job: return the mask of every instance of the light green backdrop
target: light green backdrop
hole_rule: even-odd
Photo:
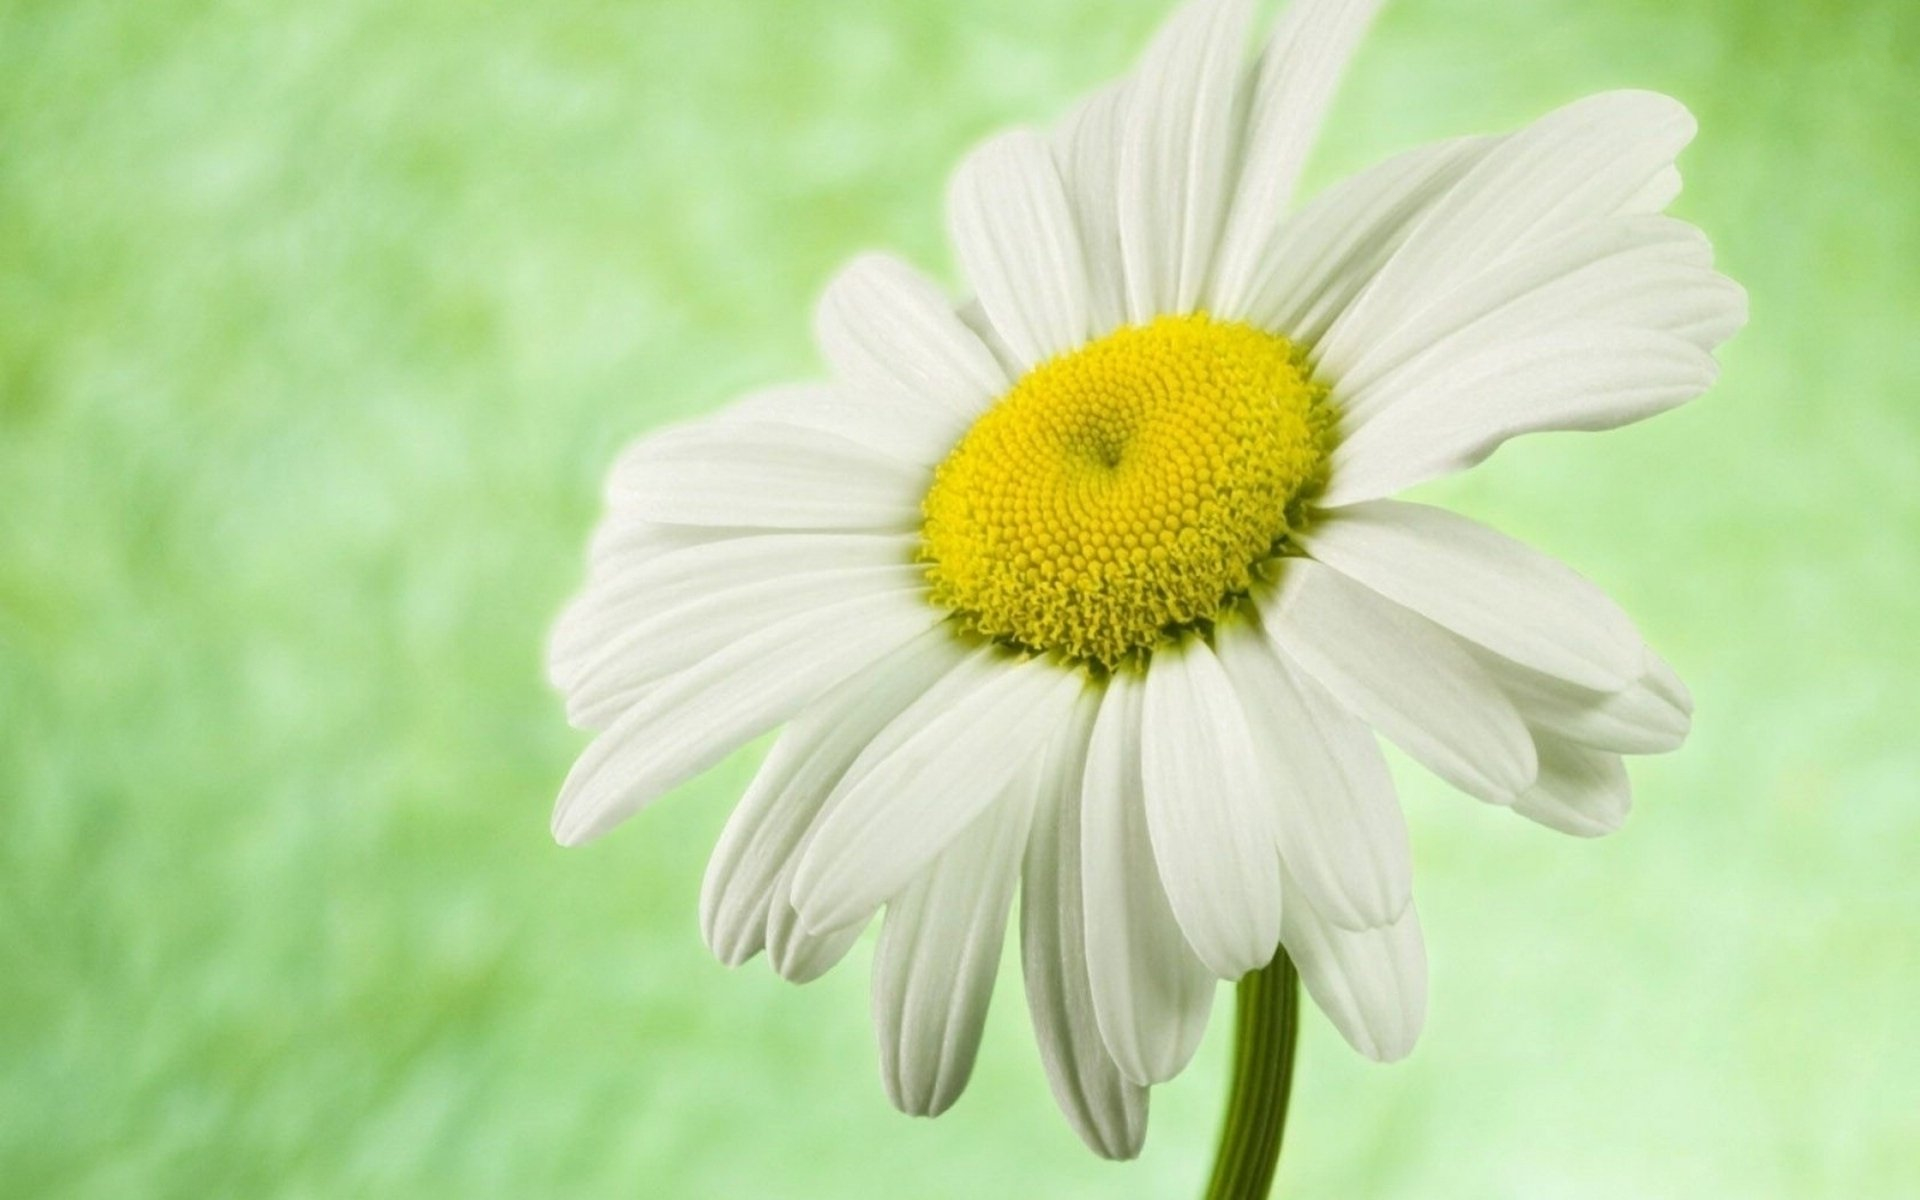
[[[709,960],[693,920],[702,860],[753,760],[745,753],[590,850],[559,851],[545,833],[549,800],[579,743],[538,678],[543,626],[574,582],[603,467],[625,437],[758,383],[811,373],[807,305],[837,260],[885,246],[943,271],[943,174],[969,143],[1004,123],[1047,118],[1131,60],[1162,10],[1113,0],[593,1],[9,0],[0,25],[0,1194],[41,1197],[1177,1197],[1195,1192],[1220,1110],[1226,1005],[1191,1075],[1157,1093],[1149,1151],[1131,1167],[1094,1160],[1055,1117],[1009,973],[971,1092],[941,1121],[908,1121],[884,1104],[866,1022],[865,955],[804,990]],[[1616,436],[1533,439],[1435,494],[1565,556],[1619,595],[1697,691],[1697,732],[1683,753],[1635,766],[1640,808],[1623,833],[1597,844],[1552,836],[1404,772],[1433,967],[1431,1021],[1410,1062],[1369,1067],[1310,1017],[1281,1192],[1296,1197],[1900,1197],[1920,1194],[1920,773],[1914,679],[1920,672],[1920,7],[1907,0],[1400,0],[1361,56],[1323,142],[1316,183],[1432,136],[1508,127],[1589,90],[1641,84],[1682,96],[1703,121],[1678,211],[1707,228],[1754,303],[1719,389],[1695,406]]]

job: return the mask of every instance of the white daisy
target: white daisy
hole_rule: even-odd
[[[1133,1156],[1144,1134],[1147,1088],[1182,1071],[1203,1035],[1216,988],[1288,952],[1321,1010],[1369,1058],[1405,1056],[1424,1020],[1426,962],[1411,897],[1408,838],[1376,732],[1467,794],[1576,835],[1616,829],[1630,804],[1622,756],[1672,750],[1689,728],[1688,694],[1619,608],[1583,577],[1487,527],[1392,494],[1480,461],[1517,433],[1621,426],[1700,395],[1717,373],[1711,351],[1744,322],[1745,302],[1696,229],[1662,215],[1695,123],[1677,101],[1641,91],[1592,96],[1508,135],[1460,138],[1396,156],[1289,212],[1289,198],[1321,113],[1375,6],[1371,0],[1295,0],[1257,60],[1246,62],[1252,0],[1191,0],[1163,28],[1132,75],[1094,96],[1051,132],[1011,131],[977,148],[954,174],[948,218],[968,303],[888,256],[859,257],[828,285],[815,321],[830,380],[753,394],[714,416],[642,439],[614,467],[588,582],[553,634],[550,671],[576,724],[598,734],[565,782],[552,825],[561,843],[589,841],[761,733],[785,725],[720,841],[700,903],[705,938],[729,965],[765,951],[777,972],[803,982],[830,968],[884,908],[872,980],[885,1087],[905,1112],[938,1114],[960,1094],[972,1065],[1016,890],[1028,1001],[1053,1090],[1076,1131],[1101,1155]]]

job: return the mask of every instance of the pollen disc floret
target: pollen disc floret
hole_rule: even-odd
[[[1311,382],[1297,349],[1283,337],[1197,313],[1124,328],[1030,371],[975,424],[939,468],[924,503],[923,549],[934,602],[954,610],[977,634],[1112,667],[1174,630],[1210,619],[1250,587],[1256,567],[1282,544],[1303,500],[1323,483],[1331,426],[1324,390]]]

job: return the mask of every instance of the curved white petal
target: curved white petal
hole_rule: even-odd
[[[1279,587],[1260,598],[1261,623],[1269,639],[1344,705],[1437,774],[1465,792],[1494,803],[1508,804],[1533,781],[1537,768],[1531,738],[1514,707],[1485,672],[1448,634],[1420,617],[1311,559],[1286,559]]]
[[[888,905],[872,973],[872,1005],[884,1084],[891,1103],[909,1115],[935,1116],[952,1106],[970,1078],[993,989],[1014,888],[1032,816],[1035,788],[1020,780],[963,831]]]
[[[1161,880],[1177,920],[1198,957],[1222,979],[1234,979],[1271,961],[1278,942],[1281,903],[1277,816],[1256,758],[1252,737],[1229,678],[1203,639],[1192,636],[1154,651],[1145,683],[1141,732],[1141,770],[1147,823]]]
[[[1542,733],[1535,738],[1541,771],[1535,785],[1516,801],[1512,811],[1545,826],[1575,836],[1598,837],[1619,829],[1631,808],[1631,785],[1621,756]]]
[[[1072,1128],[1091,1149],[1108,1159],[1130,1159],[1138,1155],[1146,1133],[1148,1090],[1121,1075],[1102,1039],[1097,1022],[1087,961],[1087,917],[1082,884],[1082,792],[1097,695],[1089,691],[1080,700],[1073,721],[1048,755],[1037,779],[1036,811],[1023,866],[1020,925],[1023,969],[1029,1012],[1052,1093]]]
[[[1375,415],[1339,443],[1330,460],[1330,483],[1318,502],[1329,509],[1381,497],[1479,463],[1512,436],[1548,430],[1597,430],[1613,428],[1663,412],[1706,391],[1719,371],[1712,357],[1687,340],[1670,334],[1622,327],[1573,323],[1543,333],[1496,344],[1442,365],[1416,381],[1409,377],[1403,394],[1381,402]]]
[[[1123,248],[1128,318],[1137,325],[1163,314],[1185,314],[1197,308],[1211,264],[1232,183],[1233,159],[1243,127],[1239,100],[1252,0],[1190,0],[1164,24],[1130,81],[1118,181],[1119,238]]]
[[[703,422],[644,440],[624,454],[612,485],[618,502],[642,519],[668,524],[795,529],[915,529],[919,521],[919,502],[931,475],[925,467],[892,457],[856,440],[818,428],[771,421],[728,420]]]
[[[1643,643],[1630,618],[1596,586],[1557,561],[1481,524],[1438,508],[1381,499],[1319,515],[1298,540],[1309,556],[1468,640],[1539,671],[1591,688],[1616,691],[1637,678],[1643,669]]]
[[[1035,132],[1023,130],[997,136],[971,153],[955,172],[949,195],[949,229],[960,264],[983,309],[1023,367],[1033,367],[1086,341],[1090,325],[1088,276],[1066,191],[1046,140]]]
[[[1639,195],[1651,179],[1667,169],[1696,131],[1692,116],[1676,100],[1650,92],[1620,91],[1591,96],[1563,107],[1499,142],[1440,200],[1317,345],[1315,362],[1325,377],[1338,381],[1368,348],[1388,337],[1399,324],[1445,297],[1463,281],[1505,258],[1590,221],[1618,213]]]
[[[777,898],[769,907],[765,935],[765,944],[769,963],[780,977],[795,984],[806,984],[825,974],[841,961],[864,932],[867,922],[859,921],[840,928],[816,933],[807,930],[801,922],[797,911],[787,898],[793,873],[798,859],[790,859],[775,884]]]
[[[1114,85],[1094,94],[1071,113],[1053,133],[1053,151],[1080,236],[1088,276],[1089,338],[1100,338],[1122,324],[1126,318],[1125,284],[1117,202],[1120,156],[1128,98],[1125,85]]]
[[[597,577],[640,565],[658,555],[738,535],[746,531],[665,524],[649,521],[625,510],[614,497],[614,477],[620,472],[617,462],[607,481],[607,509],[590,535],[587,555],[590,576]]]
[[[835,787],[793,878],[793,900],[807,928],[816,931],[837,928],[861,919],[904,888],[910,879],[1000,794],[1029,757],[1040,750],[1068,716],[1082,676],[1045,659],[1019,660],[991,645],[976,652],[884,729]]]
[[[1710,267],[1711,249],[1697,229],[1665,217],[1641,215],[1592,222],[1505,259],[1460,283],[1446,299],[1406,320],[1389,335],[1365,347],[1339,379],[1336,391],[1344,429],[1351,431],[1396,397],[1423,389],[1426,376],[1452,362],[1509,342],[1577,322],[1669,333],[1709,352],[1739,328],[1746,318],[1745,291]]]
[[[585,576],[579,591],[572,596],[549,632],[545,658],[549,682],[562,688],[567,666],[582,646],[573,639],[573,630],[590,618],[588,611],[602,606],[606,594],[623,577],[665,555],[711,542],[728,540],[730,534],[696,527],[658,525],[615,510],[606,513],[590,535]]]
[[[1254,73],[1236,187],[1221,237],[1207,307],[1222,314],[1246,309],[1253,297],[1260,267],[1292,197],[1294,187],[1347,63],[1379,6],[1379,0],[1294,0],[1284,11]]]
[[[582,670],[605,655],[621,637],[653,616],[705,598],[822,572],[833,573],[911,564],[918,544],[910,534],[809,532],[770,533],[698,543],[653,554],[617,569],[601,572],[564,612],[549,637],[549,676],[557,685],[570,690]]]
[[[837,628],[835,613],[847,605],[860,606],[882,597],[896,605],[918,608],[928,624],[938,611],[924,601],[924,572],[911,564],[807,572],[686,599],[650,612],[593,651],[566,682],[568,719],[580,728],[601,729],[649,689],[743,643],[775,647],[784,642],[818,636],[820,630]]]
[[[1530,725],[1565,739],[1602,750],[1631,754],[1655,754],[1671,751],[1681,745],[1691,728],[1691,699],[1668,667],[1649,651],[1645,653],[1645,672],[1629,686],[1615,691],[1602,691],[1580,687],[1468,646],[1477,660]]]
[[[1346,930],[1324,919],[1307,903],[1288,903],[1282,938],[1309,994],[1353,1048],[1372,1060],[1387,1062],[1404,1058],[1413,1048],[1424,1024],[1427,999],[1427,961],[1416,909],[1412,903],[1391,926],[1363,931]]]
[[[876,453],[909,465],[926,466],[943,458],[953,420],[942,412],[924,405],[909,405],[844,386],[824,384],[802,384],[769,388],[749,394],[685,428],[721,429],[730,426],[751,425],[800,426],[863,445]],[[617,505],[623,500],[617,493],[610,499]],[[669,430],[662,433],[670,437],[677,431]]]
[[[668,790],[714,764],[733,749],[793,715],[809,701],[870,662],[912,639],[945,615],[902,594],[878,594],[808,614],[804,627],[793,621],[741,640],[648,692],[610,728],[595,739],[572,768],[556,802],[551,831],[558,842],[574,846],[599,836]]]
[[[767,944],[776,906],[791,912],[786,885],[797,853],[829,793],[871,739],[964,657],[962,648],[946,629],[935,627],[855,673],[808,706],[781,733],[727,823],[711,857],[702,889],[700,911],[701,933],[715,956],[728,965],[739,965]],[[782,941],[793,941],[789,927]]]
[[[1215,314],[1282,333],[1299,344],[1312,346],[1400,246],[1432,205],[1461,179],[1499,140],[1491,137],[1469,137],[1445,141],[1404,152],[1327,189],[1282,224],[1248,272],[1240,294],[1220,298]]]
[[[896,408],[950,446],[974,419],[1009,387],[1010,381],[988,348],[958,317],[953,302],[934,284],[897,257],[868,253],[855,258],[829,285],[820,300],[815,321],[816,337],[842,388],[881,401],[880,408]]]
[[[1314,908],[1341,926],[1360,929],[1389,925],[1404,911],[1411,895],[1411,853],[1407,829],[1389,770],[1370,729],[1339,706],[1320,686],[1287,665],[1251,621],[1229,621],[1215,631],[1220,656],[1245,712],[1276,807],[1280,849],[1290,877]]]
[[[960,305],[955,314],[980,340],[1000,365],[1003,372],[1011,379],[1023,373],[1025,368],[996,328],[977,299],[973,298]]]
[[[1649,689],[1665,703],[1689,721],[1693,712],[1694,704],[1691,692],[1670,665],[1648,647],[1645,653],[1645,671],[1639,685]]]
[[[1112,1059],[1124,1077],[1143,1086],[1173,1078],[1189,1063],[1205,1031],[1217,980],[1188,944],[1162,887],[1146,820],[1140,754],[1142,682],[1123,672],[1109,680],[1090,743],[1082,802],[1082,881],[1086,918],[1087,967],[1097,1027]]]

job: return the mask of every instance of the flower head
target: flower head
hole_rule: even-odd
[[[1355,1048],[1379,1060],[1407,1054],[1425,1015],[1425,958],[1411,897],[1408,838],[1376,733],[1469,795],[1576,835],[1616,829],[1630,802],[1622,756],[1673,749],[1690,724],[1687,692],[1613,603],[1574,572],[1477,523],[1391,495],[1478,462],[1516,434],[1624,425],[1698,396],[1715,378],[1712,350],[1744,322],[1744,294],[1715,270],[1703,235],[1659,213],[1679,189],[1673,161],[1695,128],[1678,102],[1638,91],[1582,99],[1510,135],[1462,138],[1398,155],[1293,210],[1288,201],[1320,115],[1375,5],[1368,0],[1295,0],[1255,61],[1246,62],[1252,0],[1191,0],[1172,17],[1132,75],[1093,97],[1050,133],[1009,132],[970,154],[951,185],[951,237],[974,300],[959,303],[897,259],[860,257],[828,285],[816,321],[830,381],[769,391],[633,445],[615,466],[587,585],[554,632],[550,667],[576,723],[599,734],[566,781],[553,821],[561,842],[588,841],[762,732],[785,725],[716,849],[701,905],[706,939],[729,964],[766,952],[776,971],[802,982],[831,967],[884,908],[873,974],[883,1073],[893,1101],[909,1113],[942,1112],[966,1084],[1016,893],[1028,1000],[1055,1095],[1079,1134],[1102,1155],[1132,1156],[1145,1133],[1146,1089],[1185,1067],[1207,1023],[1216,984],[1267,964],[1284,945],[1318,1004]]]

